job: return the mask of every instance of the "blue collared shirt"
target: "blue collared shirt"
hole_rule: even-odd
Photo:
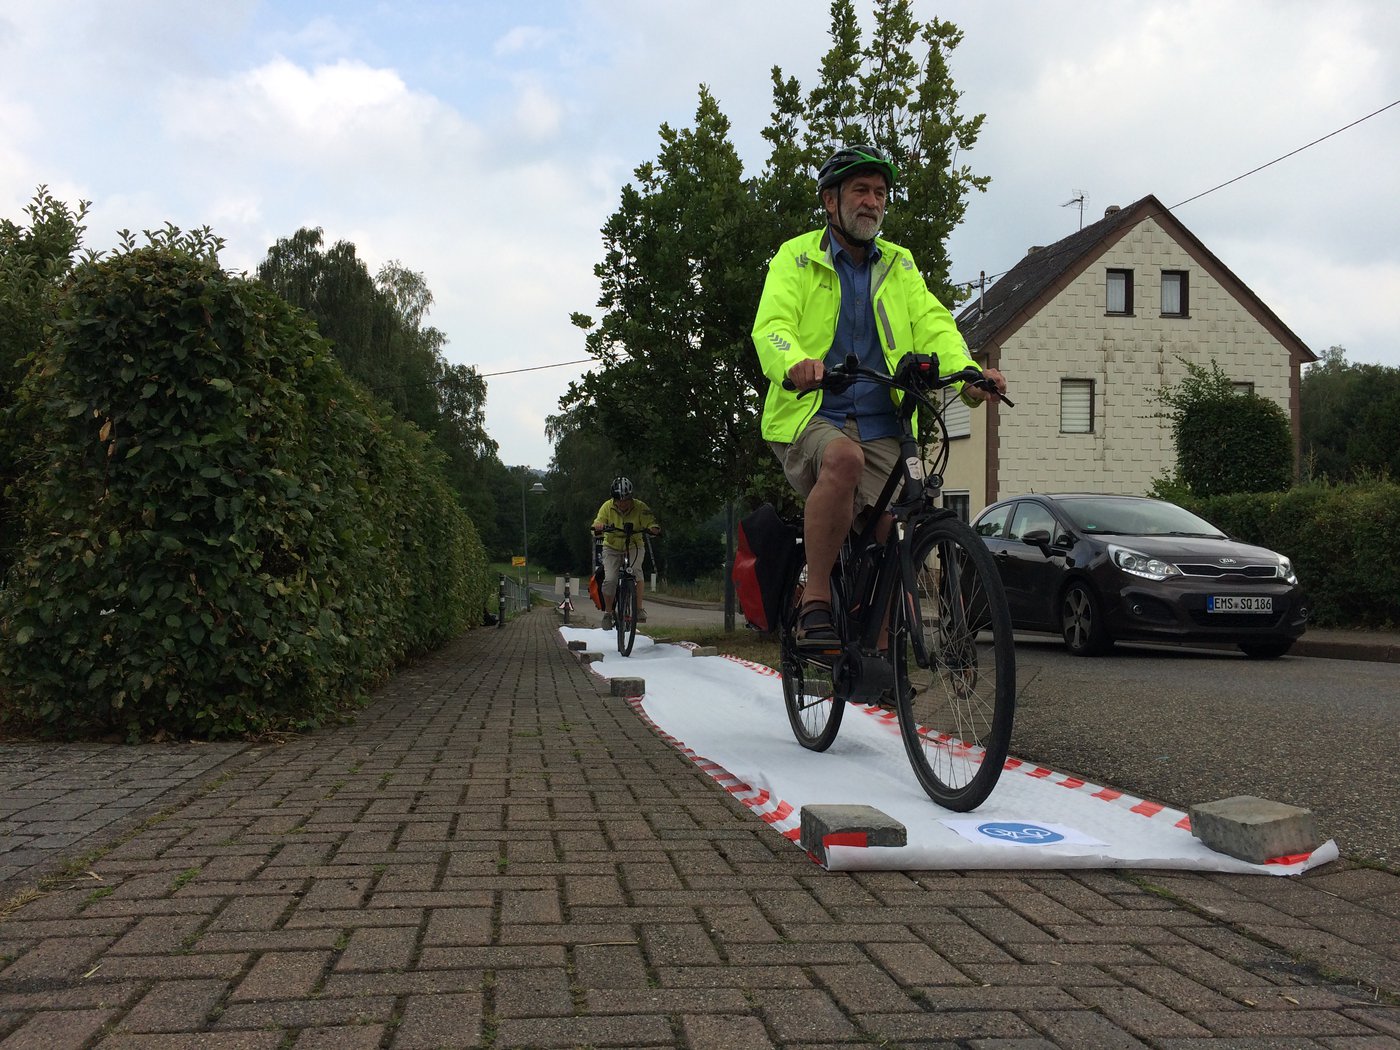
[[[879,247],[872,243],[863,264],[857,264],[833,236],[833,261],[840,285],[840,307],[832,346],[823,360],[827,368],[843,363],[849,354],[854,354],[866,368],[889,374],[875,326],[875,318],[871,296],[871,278],[875,263],[880,257]],[[843,393],[826,392],[817,415],[842,428],[848,417],[855,417],[861,440],[895,436],[899,433],[893,402],[886,388],[866,380],[855,383]]]

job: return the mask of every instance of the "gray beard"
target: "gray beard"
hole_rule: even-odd
[[[850,219],[843,220],[843,225],[848,236],[856,240],[866,242],[873,240],[880,230],[881,222],[877,219],[871,219],[853,215]]]

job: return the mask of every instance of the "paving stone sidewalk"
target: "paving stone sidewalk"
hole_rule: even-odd
[[[694,1050],[876,1046],[909,1048],[1190,1048],[1400,1048],[1400,876],[1339,862],[1299,878],[1161,872],[1073,871],[827,873],[752,816],[645,725],[567,652],[547,608],[498,629],[478,630],[394,676],[356,723],[275,746],[197,752],[209,771],[139,802],[106,844],[78,870],[0,906],[0,1050],[366,1048],[682,1047]]]

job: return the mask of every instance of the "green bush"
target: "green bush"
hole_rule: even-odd
[[[306,318],[259,284],[225,274],[212,262],[171,248],[148,248],[79,266],[65,295],[54,340],[39,354],[20,392],[19,417],[33,437],[21,489],[27,532],[0,596],[0,680],[17,719],[58,737],[117,731],[133,740],[163,733],[208,738],[314,726],[333,716],[408,654],[433,648],[480,619],[490,590],[482,547],[417,431],[378,412],[342,372]]]
[[[1181,358],[1188,374],[1177,386],[1160,391],[1157,399],[1168,406],[1177,453],[1176,482],[1187,486],[1199,498],[1228,493],[1285,491],[1295,478],[1293,440],[1288,416],[1275,402],[1253,393],[1237,394],[1229,378],[1212,359],[1210,370]]]
[[[1393,554],[1400,546],[1400,484],[1387,481],[1340,485],[1311,484],[1276,493],[1237,494],[1200,499],[1177,499],[1230,534],[1289,556],[1314,610],[1314,621],[1321,626],[1392,628],[1400,622],[1400,563]]]

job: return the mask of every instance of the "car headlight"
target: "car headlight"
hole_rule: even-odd
[[[1173,565],[1161,560],[1124,547],[1110,545],[1109,554],[1114,564],[1124,571],[1133,575],[1158,581],[1181,574],[1180,570]]]
[[[1286,582],[1290,584],[1297,584],[1298,580],[1290,559],[1281,555],[1279,557],[1278,576]]]

